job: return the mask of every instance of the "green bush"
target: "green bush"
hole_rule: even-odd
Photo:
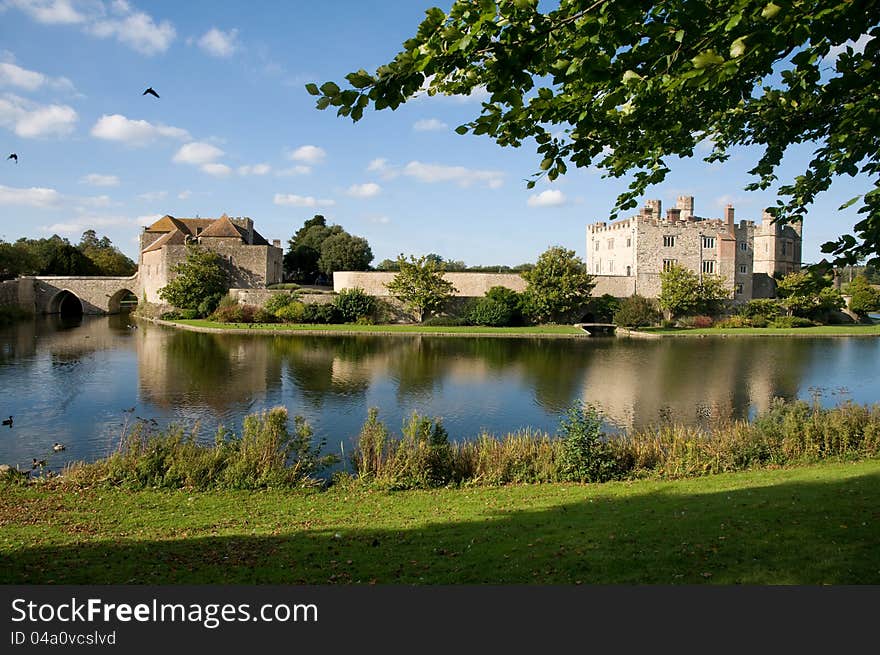
[[[287,323],[300,323],[304,322],[305,306],[302,302],[294,301],[277,309],[274,314],[280,321]]]
[[[493,286],[486,292],[485,297],[502,304],[506,307],[510,315],[508,325],[522,325],[525,321],[525,310],[524,308],[526,301],[524,294],[515,291],[509,288],[501,286]]]
[[[283,293],[278,293],[272,295],[264,305],[264,308],[269,312],[278,316],[278,312],[289,306],[297,301],[297,294]]]
[[[469,320],[467,316],[435,316],[423,321],[422,325],[429,326],[445,327],[452,326],[466,326],[470,324]]]
[[[712,317],[703,315],[699,315],[693,316],[682,317],[678,322],[681,327],[688,328],[710,328],[714,323]]]
[[[782,309],[779,303],[773,299],[753,299],[741,306],[739,310],[739,314],[747,319],[763,318],[769,321],[777,317],[782,313]]]
[[[351,289],[342,289],[335,297],[333,303],[337,311],[343,322],[350,323],[354,323],[361,319],[371,317],[375,314],[377,305],[375,297],[367,294],[360,288],[353,288]]]
[[[809,320],[809,319],[797,316],[779,316],[772,321],[769,325],[774,328],[795,328],[810,327],[814,325],[813,321]]]
[[[586,307],[586,311],[594,316],[596,322],[613,322],[615,315],[621,306],[621,300],[610,294],[603,294],[602,296],[591,298]]]
[[[569,409],[565,417],[559,425],[563,437],[559,473],[562,480],[584,482],[603,482],[619,477],[617,460],[613,448],[605,439],[601,429],[601,416],[595,408],[588,405],[578,404]]]
[[[302,321],[305,323],[320,324],[333,324],[341,322],[341,318],[336,307],[332,304],[307,304],[304,308]]]
[[[625,298],[620,302],[620,307],[614,315],[614,322],[618,325],[626,327],[642,327],[654,325],[658,322],[660,315],[655,303],[653,300],[635,294],[627,298]]]
[[[745,328],[752,327],[752,323],[745,316],[735,315],[726,318],[716,323],[716,326],[720,328]]]
[[[467,315],[467,320],[471,325],[500,327],[510,325],[512,317],[512,310],[506,303],[487,297],[483,297],[476,301],[470,309]]]
[[[225,305],[219,308],[211,315],[211,319],[218,322],[229,323],[243,323],[248,324],[256,322],[255,318],[261,309],[253,305],[237,305]]]

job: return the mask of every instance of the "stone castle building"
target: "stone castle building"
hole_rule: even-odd
[[[772,297],[775,293],[774,277],[801,269],[802,224],[781,225],[772,223],[772,217],[765,210],[760,223],[750,220],[734,221],[734,206],[726,205],[723,218],[705,218],[694,215],[694,200],[692,196],[679,196],[675,207],[662,214],[661,200],[649,200],[638,215],[610,223],[598,222],[587,226],[587,266],[597,283],[592,295],[608,293],[617,297],[625,297],[636,293],[648,297],[660,296],[660,273],[676,263],[701,275],[717,275],[722,277],[731,291],[734,302],[745,302],[754,298]]]
[[[140,251],[138,265],[138,276],[143,296],[148,302],[161,303],[158,292],[173,277],[172,268],[186,259],[187,244],[197,243],[220,254],[227,265],[230,276],[230,286],[234,288],[262,288],[282,281],[282,260],[283,252],[279,239],[271,244],[254,229],[252,220],[247,217],[231,218],[224,214],[219,218],[177,218],[167,215],[145,228],[140,236]]]

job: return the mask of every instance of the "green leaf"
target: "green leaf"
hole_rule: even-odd
[[[340,89],[336,83],[328,81],[321,85],[320,90],[325,96],[334,96],[338,94]]]
[[[701,69],[723,63],[725,60],[712,49],[705,51],[696,56],[691,60],[695,69]]]
[[[315,83],[309,83],[304,86],[310,95],[316,96],[320,94],[320,91]]]
[[[542,170],[546,170],[550,168],[555,160],[551,157],[547,157],[549,158],[546,158],[541,162],[540,167]]]
[[[746,37],[740,37],[734,41],[731,45],[730,50],[730,57],[735,58],[741,57],[745,53],[746,49],[746,45],[745,43]]]
[[[843,204],[838,208],[839,211],[843,210],[849,207],[859,200],[862,196],[860,195],[856,195],[858,196],[853,197]]]
[[[730,17],[726,24],[724,28],[725,31],[729,31],[735,28],[740,22],[742,18],[742,13],[738,13]]]
[[[469,128],[465,125],[461,125],[455,128],[455,132],[459,134],[459,135],[463,135],[467,134]]]
[[[778,14],[781,9],[781,7],[772,2],[771,2],[766,5],[762,11],[761,16],[766,19],[772,19]]]
[[[368,87],[374,83],[374,79],[362,69],[356,72],[348,74],[346,78],[352,86],[358,89]]]
[[[321,97],[316,103],[316,107],[320,110],[324,110],[329,106],[330,102],[330,98],[326,97]]]
[[[643,79],[643,77],[634,71],[628,69],[623,75],[622,80],[624,84],[637,81]]]

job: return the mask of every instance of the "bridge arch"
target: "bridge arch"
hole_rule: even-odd
[[[124,307],[127,309],[137,304],[137,295],[131,290],[127,288],[121,288],[110,297],[108,303],[108,311],[112,314],[120,313]],[[129,303],[129,301],[133,296],[133,301]]]
[[[84,312],[84,307],[81,299],[74,293],[67,289],[62,289],[52,296],[48,304],[47,313],[51,314],[72,315],[82,315]]]

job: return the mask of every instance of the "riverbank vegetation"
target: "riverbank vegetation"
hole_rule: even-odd
[[[11,243],[0,240],[0,279],[10,279],[23,275],[72,275],[131,276],[137,271],[137,265],[119,250],[106,236],[98,238],[96,232],[90,229],[83,233],[79,244],[73,245],[65,238],[54,235],[49,238],[35,239],[21,238]]]
[[[602,482],[650,477],[680,478],[742,470],[804,464],[832,458],[866,458],[880,455],[880,405],[867,406],[845,403],[830,409],[800,401],[778,401],[752,421],[718,422],[707,429],[663,423],[648,429],[609,434],[603,431],[600,413],[591,406],[574,405],[562,419],[557,435],[528,430],[502,436],[485,433],[466,440],[451,440],[440,419],[412,414],[396,436],[380,419],[376,409],[371,410],[342,468],[329,477],[323,474],[336,460],[336,453],[326,453],[322,443],[313,443],[313,429],[300,417],[295,417],[293,430],[289,431],[287,410],[281,407],[246,418],[241,436],[221,429],[210,444],[179,427],[157,432],[143,421],[121,436],[117,451],[100,461],[70,466],[60,477],[62,483],[75,486],[118,485],[134,488],[252,489],[341,483],[392,489],[564,482]]]

